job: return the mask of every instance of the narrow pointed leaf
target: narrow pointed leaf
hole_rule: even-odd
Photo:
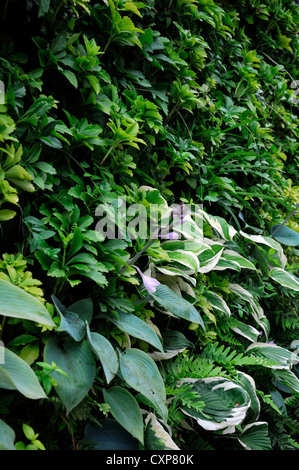
[[[100,334],[95,332],[91,332],[87,324],[87,338],[97,358],[101,361],[107,382],[108,383],[113,379],[116,374],[118,370],[118,359],[115,351],[109,340]]]

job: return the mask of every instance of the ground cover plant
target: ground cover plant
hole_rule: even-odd
[[[101,449],[130,450],[298,450],[299,343],[298,312],[299,275],[298,94],[299,12],[297,3],[285,0],[216,1],[210,0],[149,0],[144,2],[117,0],[7,0],[1,4],[0,85],[0,449],[35,450]],[[159,230],[166,221],[171,225],[169,231]],[[138,210],[147,229],[139,224]]]

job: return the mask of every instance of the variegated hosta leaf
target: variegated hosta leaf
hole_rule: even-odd
[[[219,311],[220,311],[229,317],[231,314],[230,308],[221,296],[211,291],[209,291],[204,293],[204,297],[206,298],[213,308]]]
[[[241,435],[238,439],[241,445],[247,450],[272,450],[271,442],[268,433],[268,424],[265,422],[256,422],[246,425],[243,430]]]
[[[257,342],[260,335],[260,332],[255,328],[247,323],[243,322],[240,321],[234,318],[232,318],[230,322],[230,328],[236,333],[244,337],[250,341],[253,342]]]
[[[214,247],[212,252],[208,250],[200,254],[198,258],[199,260],[200,266],[198,270],[198,272],[203,274],[212,271],[218,263],[222,255],[224,248],[219,245],[213,245]]]
[[[280,384],[286,385],[290,390],[287,391],[289,391],[293,390],[297,393],[299,393],[299,380],[297,376],[292,371],[285,369],[273,369],[273,374],[275,378],[276,383],[275,384],[279,387]]]
[[[299,291],[299,279],[283,269],[277,267],[275,268],[274,268],[270,271],[269,276],[274,280],[283,286],[291,289],[297,291]]]
[[[260,235],[253,235],[245,233],[242,231],[238,232],[245,238],[259,245],[259,244],[268,246],[268,247],[272,248],[277,252],[280,263],[282,268],[286,267],[287,259],[280,244],[271,237],[267,237]]]
[[[240,255],[236,252],[232,250],[225,249],[222,254],[221,258],[219,261],[219,265],[222,260],[231,263],[236,266],[237,270],[244,269],[249,269],[256,270],[256,267],[248,260],[244,257]],[[219,268],[217,264],[216,269]]]
[[[181,332],[173,330],[168,330],[162,334],[163,340],[163,344],[164,352],[160,353],[161,352],[147,353],[153,360],[158,361],[163,360],[167,360],[181,353],[187,348],[193,347],[193,345]]]
[[[273,344],[265,343],[254,343],[247,348],[247,352],[263,358],[269,359],[269,360],[274,362],[274,364],[268,366],[274,369],[289,369],[295,364],[299,363],[299,358],[297,354],[282,347]]]
[[[171,437],[160,423],[156,417],[153,413],[149,413],[145,421],[146,428],[145,433],[145,450],[180,450]]]
[[[269,323],[261,307],[258,302],[254,298],[252,294],[241,286],[237,284],[229,284],[228,288],[235,294],[245,301],[249,303],[253,317],[257,323],[264,331],[266,337],[267,339],[269,334],[270,328]]]
[[[200,426],[209,431],[220,431],[224,434],[234,433],[236,426],[242,423],[250,406],[251,402],[250,397],[246,390],[238,384],[228,379],[221,377],[210,377],[201,379],[193,379],[187,378],[182,380],[185,382],[194,383],[189,391],[197,392],[200,398],[204,402],[204,406],[202,410],[196,410],[189,407],[182,407],[182,411],[187,415],[195,419]]]
[[[213,228],[218,232],[220,236],[219,238],[222,238],[229,241],[233,239],[237,232],[234,228],[227,223],[223,218],[204,213],[204,216],[207,221],[211,226]]]
[[[238,371],[238,379],[241,385],[247,392],[250,398],[250,406],[246,414],[245,418],[244,423],[250,423],[256,421],[259,417],[261,406],[258,398],[256,392],[256,387],[254,379],[249,375],[242,372]]]

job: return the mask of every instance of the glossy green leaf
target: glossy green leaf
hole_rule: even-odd
[[[29,320],[37,323],[55,327],[55,325],[47,309],[34,297],[20,288],[0,278],[0,315]]]
[[[241,435],[238,439],[241,445],[247,450],[272,450],[271,442],[268,433],[268,423],[264,422],[256,422],[247,425],[243,430]]]
[[[104,389],[103,394],[105,402],[110,405],[110,411],[113,416],[131,435],[139,440],[143,445],[143,421],[141,412],[138,403],[131,393],[123,387],[116,386],[109,389]]]
[[[60,340],[56,337],[52,336],[45,346],[44,355],[45,362],[51,364],[52,361],[68,375],[67,377],[64,375],[54,371],[51,375],[57,382],[56,391],[66,409],[67,414],[77,405],[81,402],[89,391],[94,381],[96,370],[96,366],[92,350],[88,342],[84,340],[80,342],[74,341],[71,337],[64,340]]]
[[[127,384],[135,390],[141,393],[153,403],[159,412],[163,419],[167,419],[166,395],[164,383],[157,366],[153,360],[144,352],[140,350],[132,348],[133,349],[128,349],[120,356],[120,371],[123,378]]]

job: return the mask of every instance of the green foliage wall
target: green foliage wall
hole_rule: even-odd
[[[215,1],[209,0],[90,1],[86,0],[7,0],[1,4],[0,80],[6,93],[0,92],[0,301],[2,353],[5,360],[0,363],[0,437],[0,448],[36,449],[105,448],[110,445],[128,449],[298,449],[298,289],[298,196],[298,37],[299,15],[297,3],[286,0]],[[201,206],[198,225],[190,218],[190,231],[183,234],[186,239],[196,232],[194,242],[131,239],[120,216],[118,226],[125,236],[109,241],[96,230],[98,205],[113,206],[120,197],[128,204],[142,204],[149,215],[150,205],[159,203],[166,213],[174,203]],[[156,280],[156,290],[147,293],[145,274]]]

